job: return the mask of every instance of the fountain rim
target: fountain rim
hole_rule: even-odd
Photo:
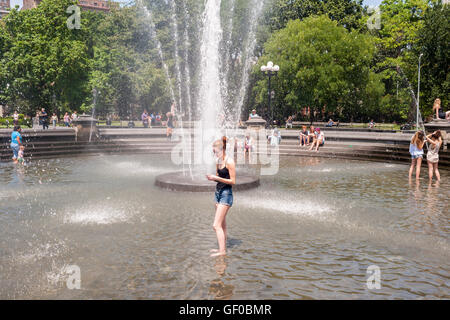
[[[205,179],[202,183],[189,183],[186,181],[179,181],[175,180],[181,176],[186,176],[184,171],[174,171],[162,174],[155,177],[155,185],[162,189],[174,191],[179,192],[212,192],[216,190],[216,182],[209,181]],[[233,186],[233,190],[240,191],[248,190],[256,188],[260,186],[260,180],[259,176],[247,173],[242,173],[237,174],[236,184]]]

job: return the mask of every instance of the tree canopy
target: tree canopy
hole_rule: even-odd
[[[278,78],[274,83],[274,88],[277,97],[275,102],[278,110],[284,113],[277,115],[286,117],[290,114],[299,113],[301,107],[307,106],[318,111],[325,107],[327,113],[338,115],[348,118],[359,118],[372,116],[371,111],[375,110],[383,92],[382,84],[379,77],[370,68],[375,51],[374,40],[371,36],[347,30],[325,16],[309,17],[302,21],[296,20],[290,21],[285,28],[274,33],[265,46],[265,53],[261,59],[258,68],[270,60],[276,61],[280,68]],[[256,89],[259,93],[258,102],[265,103],[267,95],[267,80],[263,79],[258,82]],[[254,71],[259,73],[259,68]]]
[[[267,82],[257,68],[271,60],[280,65],[279,77],[273,79],[275,115],[279,121],[307,107],[326,111],[323,116],[332,115],[341,120],[366,121],[369,117],[379,121],[406,121],[414,116],[418,71],[418,60],[421,53],[421,112],[426,116],[431,114],[431,104],[436,97],[441,97],[443,108],[448,108],[449,84],[449,7],[440,1],[420,0],[384,0],[380,6],[380,28],[367,28],[367,21],[375,16],[358,0],[265,0],[261,16],[255,15],[257,0],[221,0],[221,19],[223,38],[221,45],[222,82],[227,84],[227,107],[235,109],[243,101],[242,114],[256,107],[259,113],[267,112]],[[40,106],[59,113],[74,110],[90,112],[93,104],[92,90],[96,88],[99,93],[96,106],[98,114],[116,113],[122,117],[136,116],[144,109],[155,112],[168,110],[173,102],[190,107],[193,115],[198,98],[200,69],[200,47],[204,2],[195,0],[143,0],[121,7],[113,7],[109,13],[81,11],[81,29],[68,29],[66,8],[78,2],[74,0],[43,0],[37,8],[29,10],[12,9],[0,22],[0,104],[32,116]],[[245,71],[255,67],[249,78]],[[253,40],[249,34],[257,35]]]

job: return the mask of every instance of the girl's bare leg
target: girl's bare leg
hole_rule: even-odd
[[[437,181],[440,181],[440,174],[438,168],[438,163],[433,163],[433,167],[435,175],[436,175]]]
[[[226,219],[224,219],[222,224],[222,228],[224,232],[225,238],[225,247],[226,249],[227,241],[228,237],[227,236]]]
[[[215,218],[213,225],[213,229],[215,230],[218,241],[219,246],[219,250],[218,252],[211,255],[212,256],[225,255],[226,253],[226,235],[223,228],[223,223],[226,217],[226,215],[230,207],[226,205],[220,204],[218,204],[217,207]]]
[[[421,166],[422,162],[422,158],[418,157],[420,158],[417,158],[416,173],[416,179],[419,179],[420,178]]]
[[[409,178],[412,178],[412,175],[414,171],[414,168],[416,164],[417,159],[412,159],[411,165],[409,171]]]
[[[210,252],[218,252],[218,249],[211,249]],[[218,204],[216,202],[215,207],[216,212],[217,210]]]
[[[433,173],[434,169],[433,163],[430,162],[430,161],[426,161],[428,162],[428,172],[430,183],[433,177]]]
[[[317,140],[314,140],[310,148],[308,149],[311,150],[314,148],[316,141]]]
[[[317,140],[316,149],[315,151],[317,152],[319,148],[320,144],[320,142],[321,141]]]

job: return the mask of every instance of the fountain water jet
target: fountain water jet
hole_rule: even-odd
[[[221,0],[207,0],[205,6],[203,18],[203,26],[201,39],[201,65],[199,98],[197,104],[197,110],[201,113],[201,118],[194,134],[194,157],[195,163],[198,167],[196,175],[192,174],[192,169],[190,165],[191,177],[186,176],[184,172],[173,173],[162,175],[156,177],[155,184],[161,187],[181,191],[208,191],[214,189],[215,183],[206,180],[205,175],[215,173],[215,163],[211,149],[212,144],[214,140],[220,138],[223,134],[225,115],[224,105],[221,88],[221,55],[220,44],[222,40],[223,32],[221,25],[221,18],[220,14]],[[242,189],[255,187],[259,185],[259,178],[255,176],[242,173],[238,173],[239,178],[235,187],[237,190]]]
[[[248,39],[248,44],[245,51],[245,61],[244,68],[242,68],[241,83],[236,103],[237,111],[235,115],[237,118],[233,119],[235,124],[238,121],[241,114],[245,96],[249,83],[249,75],[251,68],[254,64],[253,56],[254,52],[257,42],[256,35],[257,23],[262,12],[264,7],[264,0],[255,0],[250,21],[251,21],[250,31]]]
[[[161,43],[157,37],[156,28],[153,21],[152,15],[150,11],[142,2],[142,0],[138,0],[138,5],[142,8],[148,19],[150,29],[150,33],[153,40],[154,39],[157,49],[159,57],[163,67],[169,86],[169,88],[171,96],[173,102],[177,101],[176,100],[173,87],[170,76],[168,67],[165,61],[164,55],[162,49]]]

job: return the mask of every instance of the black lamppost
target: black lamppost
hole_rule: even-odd
[[[273,122],[273,110],[271,106],[271,99],[273,98],[274,94],[274,93],[271,89],[271,77],[276,76],[279,70],[279,66],[278,65],[274,65],[272,61],[269,61],[266,66],[261,66],[261,71],[264,75],[268,76],[268,104],[270,115],[270,126],[272,126]]]
[[[419,129],[419,113],[420,108],[419,104],[420,98],[420,77],[421,63],[421,59],[423,55],[423,53],[422,52],[419,56],[418,67],[418,86],[417,97],[416,116],[416,128],[417,132]]]

